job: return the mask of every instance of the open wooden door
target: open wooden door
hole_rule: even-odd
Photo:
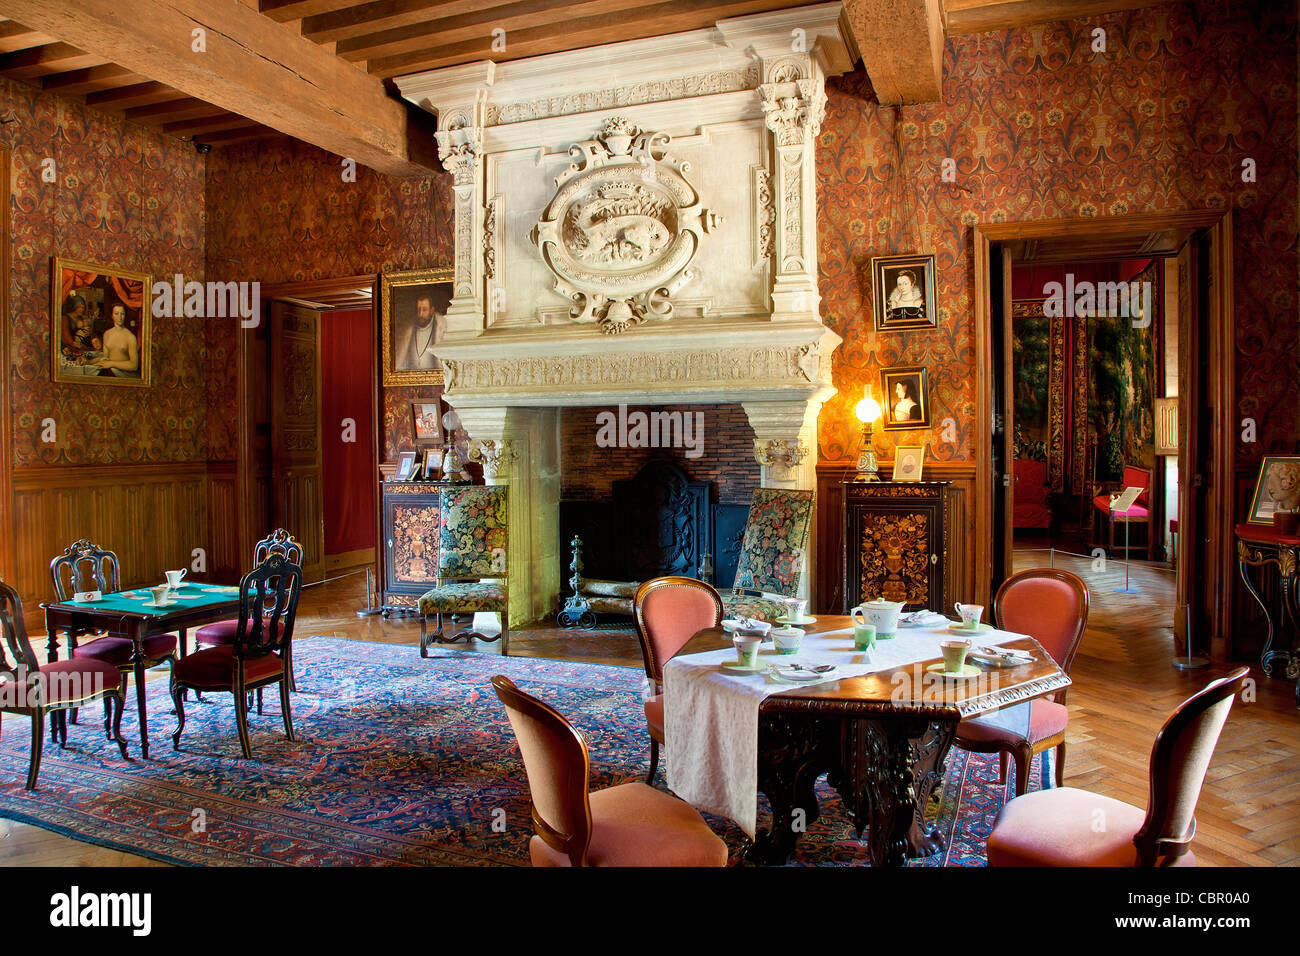
[[[303,576],[305,583],[324,579],[323,543],[324,539],[324,516],[322,490],[323,460],[320,413],[321,404],[320,311],[273,301],[270,312],[270,347],[271,497],[273,526],[286,528],[303,546]]]
[[[992,336],[994,377],[993,386],[993,405],[995,412],[992,428],[993,447],[992,454],[994,511],[993,534],[994,538],[992,579],[988,600],[1014,571],[1013,535],[1014,497],[1014,379],[1012,309],[1012,254],[1004,244],[993,244],[990,250],[993,280],[990,289],[990,313],[995,323]]]

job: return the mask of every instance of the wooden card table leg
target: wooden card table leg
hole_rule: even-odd
[[[923,737],[910,743],[914,761],[913,776],[915,782],[916,806],[912,825],[908,832],[907,840],[911,856],[928,856],[941,852],[946,846],[935,824],[925,821],[925,811],[935,787],[942,783],[945,758],[954,739],[957,723],[949,721],[931,721]]]
[[[144,643],[146,623],[142,620],[134,623],[131,634],[134,645],[134,653],[132,658],[141,744],[142,759],[148,759],[149,753],[147,706],[145,688],[146,683]]]

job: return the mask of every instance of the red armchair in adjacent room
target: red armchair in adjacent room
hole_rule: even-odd
[[[1047,462],[1030,458],[1016,458],[1013,462],[1015,481],[1014,492],[1013,529],[1050,529],[1052,524],[1052,513],[1050,507]]]
[[[1108,523],[1108,551],[1113,552],[1116,548],[1116,524],[1129,524],[1128,533],[1133,531],[1132,525],[1145,526],[1145,540],[1138,545],[1145,544],[1148,560],[1154,560],[1154,543],[1152,513],[1152,503],[1150,499],[1152,473],[1149,469],[1125,465],[1120,491],[1129,487],[1140,487],[1144,489],[1126,514],[1114,514],[1110,508],[1110,493],[1102,493],[1093,498],[1094,517],[1098,514],[1105,516]],[[1127,545],[1118,545],[1126,547],[1125,558],[1130,553]]]

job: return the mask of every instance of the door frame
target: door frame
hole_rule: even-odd
[[[11,328],[13,320],[9,307],[11,273],[11,168],[12,156],[10,146],[0,146],[0,274],[4,277],[0,284],[0,355],[4,363],[3,376],[0,376],[0,579],[16,580],[12,485],[12,437],[13,415],[10,392],[11,360]]]
[[[992,275],[994,245],[1019,240],[1068,238],[1074,236],[1125,238],[1162,232],[1190,232],[1188,242],[1203,237],[1208,243],[1208,276],[1202,286],[1207,289],[1205,340],[1195,343],[1207,366],[1207,394],[1198,397],[1197,410],[1185,407],[1186,397],[1180,388],[1180,428],[1191,427],[1190,414],[1210,415],[1207,486],[1206,527],[1197,532],[1206,542],[1206,574],[1225,586],[1203,589],[1205,606],[1191,617],[1208,629],[1210,654],[1218,661],[1229,655],[1233,590],[1235,455],[1234,402],[1235,316],[1233,306],[1232,214],[1230,209],[1185,211],[1108,217],[1064,218],[976,225],[973,230],[976,385],[974,456],[976,464],[974,522],[976,594],[990,601],[993,572],[993,536],[1004,531],[993,527],[994,479],[992,471],[994,383],[992,336],[1002,331],[992,315],[992,281],[1003,281]],[[1180,504],[1183,487],[1195,479],[1195,470],[1180,448]],[[1184,578],[1193,568],[1193,561],[1178,561],[1178,593],[1196,593]]]
[[[256,483],[255,460],[252,453],[254,423],[249,413],[250,387],[254,370],[250,368],[248,342],[254,330],[239,328],[236,354],[237,376],[237,434],[236,495],[238,518],[237,540],[241,555],[250,555],[255,545],[270,529],[256,527]],[[376,316],[379,308],[379,276],[370,273],[343,277],[267,284],[261,288],[262,322],[268,322],[271,301],[284,300],[296,305],[329,309],[370,307]],[[372,454],[373,472],[377,483],[379,474],[378,441],[381,431],[382,386],[379,374],[378,349],[371,365],[373,385],[371,390]],[[376,551],[378,557],[381,528],[377,502],[374,512]],[[371,571],[377,575],[377,565]]]

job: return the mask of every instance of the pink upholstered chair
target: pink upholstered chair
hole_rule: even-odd
[[[530,859],[535,866],[726,866],[727,848],[692,807],[675,797],[637,781],[589,793],[589,758],[585,740],[556,709],[521,691],[504,675],[491,678],[518,738],[532,797],[532,815],[536,834],[530,840]]]
[[[643,654],[645,671],[655,695],[644,703],[651,744],[651,761],[646,783],[652,783],[659,761],[659,749],[664,740],[664,705],[662,689],[663,667],[695,634],[704,629],[720,627],[723,616],[723,602],[718,592],[709,584],[693,578],[666,576],[645,582],[637,589],[633,604],[634,618]]]
[[[986,845],[990,866],[1195,866],[1195,858],[1189,849],[1196,832],[1195,809],[1210,760],[1234,700],[1249,672],[1244,666],[1209,685],[1179,706],[1164,724],[1156,738],[1149,763],[1149,797],[1146,812],[1113,798],[1072,788],[1057,788],[1017,797],[1003,808]]]
[[[1139,487],[1144,488],[1126,514],[1116,514],[1110,510],[1110,493],[1100,494],[1093,498],[1094,519],[1099,515],[1104,516],[1108,524],[1108,550],[1113,553],[1119,545],[1126,547],[1124,556],[1128,558],[1127,537],[1123,546],[1116,544],[1116,524],[1145,525],[1145,541],[1140,543],[1146,547],[1148,560],[1154,560],[1154,548],[1151,493],[1152,473],[1149,469],[1125,465],[1120,491],[1129,487]]]
[[[1003,583],[995,597],[994,616],[1000,629],[1027,634],[1039,642],[1062,670],[1069,674],[1086,626],[1090,593],[1082,580],[1068,571],[1039,567],[1017,573]],[[953,745],[974,753],[999,753],[1002,782],[1006,779],[1008,754],[1015,757],[1016,795],[1026,793],[1033,756],[1055,747],[1056,751],[1055,785],[1062,786],[1065,755],[1065,732],[1068,721],[1064,689],[1050,698],[1040,698],[1019,706],[1028,708],[1028,734],[1021,734],[988,719],[973,718],[959,722]]]

